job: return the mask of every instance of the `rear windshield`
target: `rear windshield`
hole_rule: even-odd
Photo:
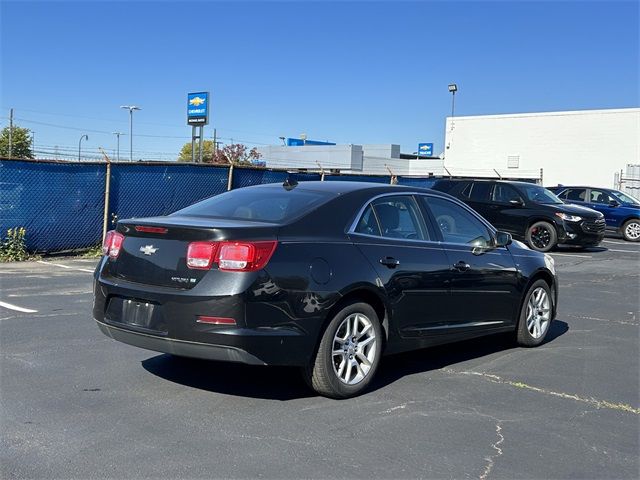
[[[180,215],[229,218],[234,219],[243,219],[266,222],[285,223],[331,199],[334,195],[324,192],[292,190],[288,191],[281,187],[279,188],[242,188],[230,191],[202,201],[178,211],[172,215]]]

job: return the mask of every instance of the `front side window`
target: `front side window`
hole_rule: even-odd
[[[515,189],[511,186],[506,184],[496,183],[493,190],[492,195],[492,199],[494,202],[503,203],[507,204],[513,201],[516,202],[521,202],[523,201],[521,197]]]
[[[602,204],[607,204],[611,201],[610,197],[607,192],[592,189],[590,193],[591,202],[593,203]]]
[[[429,236],[422,220],[421,214],[415,200],[410,196],[388,196],[374,201],[372,205],[380,226],[381,236],[385,237],[405,239],[429,240]]]
[[[422,197],[422,201],[431,212],[442,235],[444,241],[448,243],[464,244],[475,247],[487,247],[491,245],[492,239],[490,233],[484,224],[472,214],[462,207],[449,200],[436,197]]]

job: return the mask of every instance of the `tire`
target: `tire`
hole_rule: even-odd
[[[361,302],[353,302],[341,309],[331,320],[324,331],[314,358],[308,367],[302,371],[307,383],[320,395],[336,399],[353,397],[364,391],[375,375],[379,364],[382,350],[382,329],[376,312],[369,304]],[[358,334],[353,336],[354,323]]]
[[[553,225],[544,221],[538,221],[528,227],[525,238],[528,245],[534,250],[542,252],[548,252],[556,246],[557,242],[557,233]]]
[[[527,347],[534,347],[540,345],[544,340],[549,331],[553,315],[553,300],[550,287],[544,280],[540,279],[533,283],[528,290],[524,298],[519,318],[517,330],[517,343],[522,346]]]
[[[640,241],[640,219],[630,219],[623,224],[621,231],[623,238],[627,241],[636,242]]]

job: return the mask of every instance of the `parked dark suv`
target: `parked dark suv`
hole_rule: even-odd
[[[524,241],[533,249],[544,252],[551,250],[558,244],[570,244],[584,247],[597,245],[602,241],[605,231],[605,220],[601,213],[586,207],[565,204],[551,192],[543,187],[532,183],[508,181],[442,179],[437,181],[432,188],[449,194],[458,198],[466,203],[479,213],[499,230],[511,233],[514,238]]]
[[[577,186],[559,186],[550,188],[560,198],[567,203],[588,207],[603,213],[606,223],[606,227],[621,234],[626,241],[640,242],[640,201],[622,192],[612,189]]]

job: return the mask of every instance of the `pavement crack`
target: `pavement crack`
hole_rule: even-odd
[[[628,404],[611,402],[606,400],[602,400],[591,397],[583,397],[576,394],[564,393],[530,385],[523,382],[508,380],[496,375],[483,372],[465,371],[457,371],[447,368],[442,371],[451,374],[473,376],[477,376],[493,383],[506,385],[539,393],[546,395],[575,401],[588,404],[600,409],[607,409],[640,415],[640,408],[634,407]]]
[[[482,480],[486,480],[491,472],[495,464],[496,459],[502,455],[504,450],[499,446],[503,444],[505,439],[502,433],[502,429],[501,422],[496,423],[496,433],[498,440],[492,444],[492,447],[495,451],[495,453],[486,457],[487,464],[483,472],[478,479]]]

